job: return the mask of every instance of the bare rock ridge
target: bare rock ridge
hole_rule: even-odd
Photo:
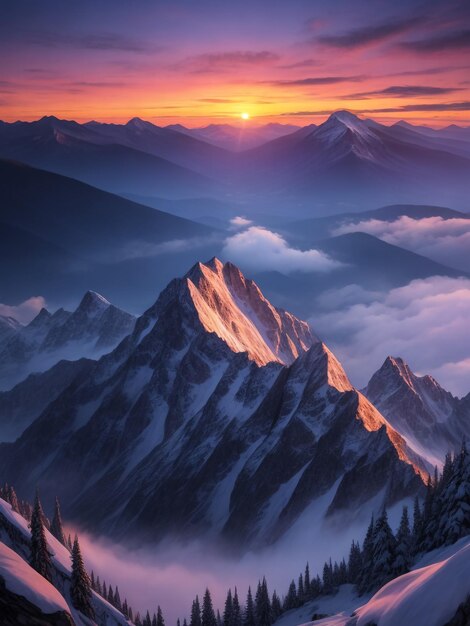
[[[419,477],[428,467],[370,401],[352,386],[341,365],[328,348],[312,334],[306,323],[270,304],[255,283],[245,278],[235,265],[214,260],[197,264],[183,277],[172,280],[155,302],[136,322],[132,331],[116,348],[98,360],[85,362],[75,374],[68,368],[67,385],[31,419],[31,424],[15,442],[1,445],[0,470],[5,479],[27,495],[40,483],[44,500],[59,494],[66,514],[88,528],[124,539],[132,526],[135,540],[157,542],[170,535],[175,539],[211,538],[244,550],[277,541],[298,523],[306,523],[311,505],[319,506],[316,521],[346,510],[351,523],[360,515],[368,516],[376,506],[389,505],[414,494],[423,485]],[[62,369],[61,364],[25,383],[21,396],[46,381],[50,386]],[[0,424],[21,407],[10,397],[14,390],[5,394]]]

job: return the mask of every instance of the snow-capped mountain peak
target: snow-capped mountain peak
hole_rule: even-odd
[[[449,392],[442,388],[434,378],[428,375],[418,376],[402,358],[388,356],[379,370],[373,375],[364,391],[364,393],[408,443],[410,447],[433,464],[441,465],[448,448],[456,449],[468,430],[468,409],[463,401],[456,398]]]
[[[93,316],[97,314],[101,313],[110,306],[110,302],[105,298],[96,292],[94,291],[90,290],[85,293],[78,307],[76,312],[86,313],[89,316]]]
[[[184,277],[188,296],[205,331],[216,334],[235,352],[247,352],[250,359],[261,365],[274,361],[289,365],[316,341],[307,324],[288,313],[271,305],[262,293],[254,281],[246,279],[239,269],[229,262],[224,264],[216,257],[208,262],[196,264]]]

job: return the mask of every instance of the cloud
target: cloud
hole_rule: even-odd
[[[253,224],[252,220],[250,220],[242,216],[237,216],[231,219],[230,218],[230,222],[231,226],[237,229],[249,226]]]
[[[253,226],[226,239],[222,254],[226,259],[244,268],[259,271],[275,271],[285,274],[296,272],[325,272],[330,271],[342,265],[319,250],[312,249],[304,251],[290,247],[281,235],[259,226]]]
[[[351,30],[341,34],[325,35],[318,38],[318,41],[322,44],[330,47],[350,49],[362,47],[373,43],[377,43],[388,39],[409,30],[420,21],[418,18],[407,19],[380,23],[381,24],[370,25]]]
[[[335,84],[346,82],[360,82],[364,80],[365,76],[359,75],[361,76],[333,76],[313,77],[291,80],[282,80],[269,82],[270,84],[281,87],[298,86],[309,86]]]
[[[34,296],[15,306],[0,303],[0,315],[14,318],[18,321],[24,324],[28,323],[38,314],[40,310],[46,306],[46,300],[41,296]]]
[[[334,229],[332,235],[339,235],[352,232],[365,232],[371,234],[392,244],[400,246],[429,257],[439,262],[470,272],[470,219],[462,218],[444,219],[438,216],[416,219],[406,216],[402,216],[391,222],[373,219],[356,222],[347,222]]]
[[[267,50],[258,51],[244,50],[236,50],[222,52],[208,53],[187,57],[172,66],[175,70],[186,70],[193,73],[209,73],[223,71],[221,72],[229,71],[237,67],[251,66],[256,65],[260,66],[277,62],[280,58],[277,54]]]
[[[470,48],[470,30],[458,30],[417,40],[404,42],[401,44],[405,49],[420,53],[429,53]]]
[[[435,277],[419,280],[415,280],[404,286],[379,295],[367,292],[356,286],[333,291],[320,297],[317,305],[324,311],[310,320],[313,329],[329,344],[345,367],[353,383],[359,387],[365,386],[373,372],[379,368],[387,355],[402,356],[418,374],[430,373],[446,388],[457,395],[464,395],[470,391],[470,342],[468,338],[468,313],[470,309],[470,280],[465,278]]]
[[[432,95],[441,95],[463,90],[460,88],[452,87],[439,87],[416,85],[410,85],[398,86],[394,85],[382,89],[359,93],[351,94],[344,97],[347,99],[360,99],[372,96],[399,97],[409,98],[407,97],[416,97]]]
[[[28,38],[28,42],[37,46],[49,48],[55,48],[66,47],[86,50],[103,51],[120,51],[139,54],[163,50],[160,46],[151,45],[138,38],[133,38],[122,34],[106,32],[90,33],[82,35],[64,34],[43,31],[39,32],[31,33]]]

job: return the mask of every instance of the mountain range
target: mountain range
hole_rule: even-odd
[[[84,124],[48,117],[32,122],[0,123],[0,157],[16,160],[78,179],[111,192],[172,199],[210,197],[242,204],[263,212],[285,209],[298,216],[334,212],[345,206],[358,210],[392,202],[437,203],[465,209],[468,189],[467,182],[470,166],[470,143],[465,129],[453,133],[449,130],[428,132],[401,123],[388,127],[371,120],[361,119],[346,111],[337,111],[319,126],[312,125],[284,134],[288,129],[281,126],[265,127],[262,133],[266,138],[282,132],[281,136],[251,148],[239,150],[235,142],[226,150],[227,139],[217,139],[223,132],[236,136],[225,128],[191,130],[178,127],[162,128],[136,117],[124,125],[89,122]],[[215,134],[217,146],[211,139]]]
[[[69,516],[84,526],[126,540],[132,527],[132,541],[158,542],[169,537],[180,540],[205,539],[244,551],[278,541],[315,516],[319,533],[324,519],[364,522],[370,512],[384,505],[390,506],[419,492],[441,449],[449,423],[460,419],[461,433],[468,433],[468,398],[458,401],[426,378],[422,384],[403,363],[388,377],[387,372],[396,360],[389,359],[363,393],[353,387],[338,360],[301,320],[269,303],[258,288],[233,265],[216,260],[197,264],[182,278],[172,280],[116,348],[98,360],[82,359],[73,366],[60,361],[53,369],[29,378],[1,397],[1,424],[7,423],[28,404],[29,424],[15,442],[1,444],[0,472],[27,495],[39,484],[46,499],[59,495]],[[47,381],[47,386],[57,381],[58,393],[48,402],[39,402],[35,414],[28,400],[32,392]],[[406,400],[402,388],[422,398],[414,403]],[[434,411],[430,410],[430,386],[437,389]],[[446,411],[437,415],[442,397]],[[447,445],[458,444],[456,432]],[[422,438],[423,421],[430,435]]]

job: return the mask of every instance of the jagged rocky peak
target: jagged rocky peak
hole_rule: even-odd
[[[216,257],[205,263],[198,262],[185,276],[182,283],[187,297],[206,332],[214,333],[219,337],[235,352],[247,352],[250,359],[261,365],[274,361],[288,365],[292,363],[298,356],[310,348],[317,340],[310,330],[308,324],[283,310],[275,308],[264,296],[254,281],[247,279],[237,267],[229,262],[224,264]]]
[[[102,312],[110,306],[110,302],[105,298],[96,292],[90,290],[85,293],[76,311],[80,311],[89,315],[95,315]]]
[[[43,306],[39,312],[28,325],[30,329],[31,328],[39,328],[43,326],[49,322],[52,316],[50,312],[45,308]]]
[[[412,393],[424,403],[429,411],[434,414],[437,421],[442,421],[452,410],[453,398],[452,394],[441,387],[437,381],[430,375],[419,376],[415,374],[404,360],[399,357],[388,356],[381,367],[372,377],[366,389],[366,393],[371,400],[383,401],[395,393],[407,391]]]

